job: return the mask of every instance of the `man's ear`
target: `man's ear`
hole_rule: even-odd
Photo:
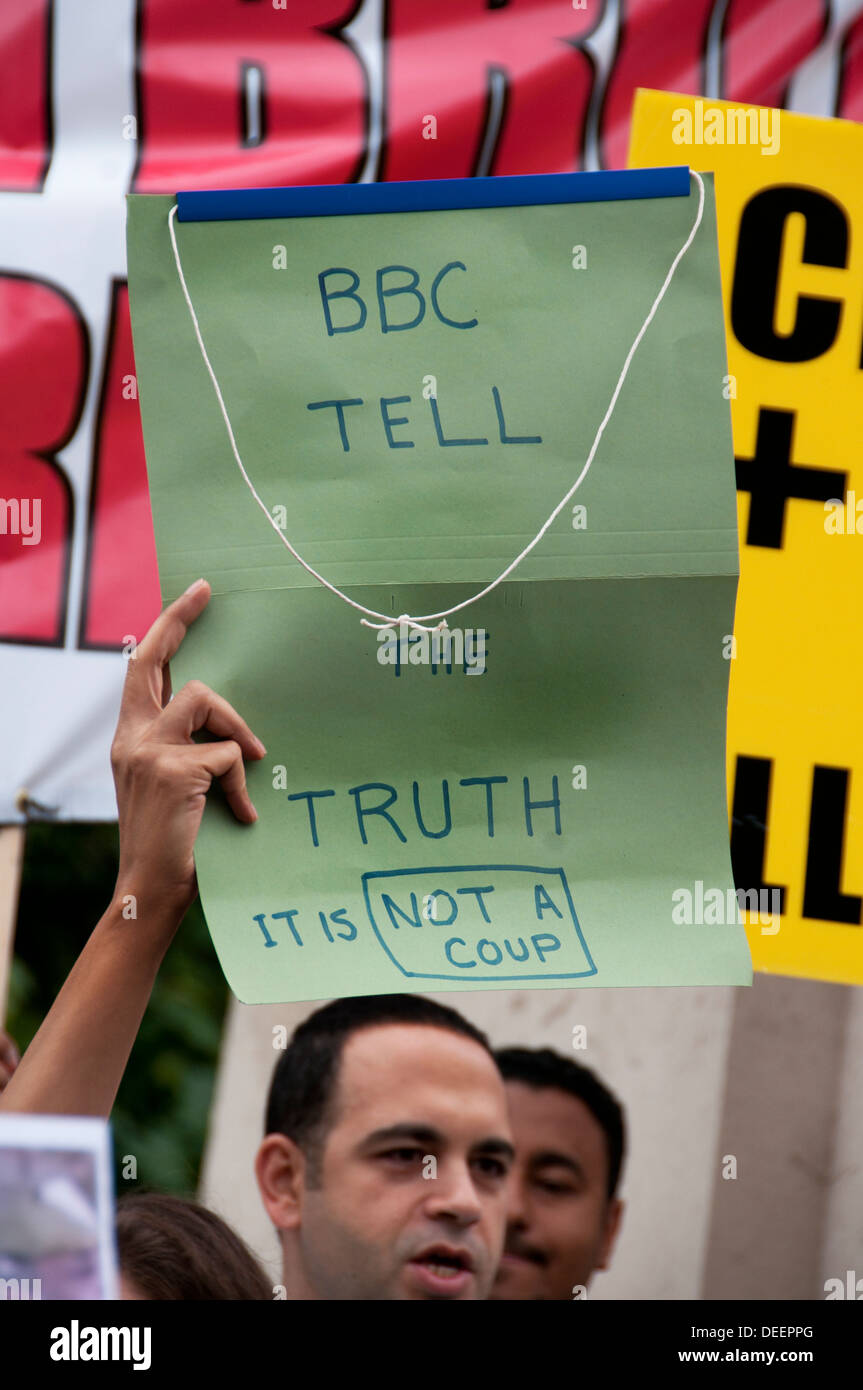
[[[283,1134],[273,1133],[264,1138],[256,1155],[255,1172],[263,1204],[274,1226],[281,1230],[297,1230],[301,1224],[303,1200],[307,1179],[307,1165],[305,1155],[295,1142]]]
[[[608,1204],[603,1235],[595,1268],[599,1270],[607,1269],[610,1263],[614,1247],[619,1231],[622,1219],[624,1205],[621,1199],[615,1198]]]

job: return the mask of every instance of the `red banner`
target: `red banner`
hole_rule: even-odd
[[[113,816],[105,730],[92,722],[93,701],[110,710],[120,688],[123,647],[145,631],[160,606],[123,265],[124,193],[204,188],[522,174],[624,166],[634,91],[648,87],[863,120],[863,0],[683,0],[439,0],[432,6],[398,0],[94,0],[83,10],[42,0],[17,0],[0,15],[0,537],[0,646],[12,727],[39,711],[39,726],[15,749],[0,788],[0,821],[16,819],[14,796],[20,786],[67,818]]]

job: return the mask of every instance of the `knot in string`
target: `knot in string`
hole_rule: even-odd
[[[445,618],[433,626],[426,626],[418,620],[414,619],[408,614],[403,614],[396,618],[391,618],[384,622],[374,623],[365,618],[360,620],[362,625],[375,630],[379,630],[404,625],[410,629],[431,633],[448,631],[448,625]]]

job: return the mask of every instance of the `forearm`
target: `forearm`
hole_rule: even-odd
[[[180,907],[166,905],[155,908],[146,920],[127,920],[122,916],[123,897],[119,890],[95,928],[59,994],[0,1099],[0,1111],[109,1116],[160,966],[183,913]]]
[[[98,923],[40,1029],[0,1098],[0,1110],[20,1112],[109,1116],[160,965],[188,905],[197,891],[193,849],[210,784],[217,778],[237,819],[251,825],[257,818],[246,787],[244,759],[261,759],[267,750],[225,699],[194,680],[170,699],[169,661],[210,598],[209,584],[200,579],[160,614],[128,664],[120,714],[111,752],[117,795],[120,842],[119,876],[111,906]],[[214,737],[197,743],[193,735],[204,728]]]

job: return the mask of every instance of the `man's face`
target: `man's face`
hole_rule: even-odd
[[[504,1254],[491,1298],[514,1300],[572,1300],[574,1285],[587,1285],[594,1270],[606,1267],[620,1220],[621,1202],[607,1200],[608,1155],[604,1131],[583,1101],[551,1086],[538,1089],[515,1081],[505,1085],[517,1155],[508,1186],[509,1210]]]
[[[306,1279],[315,1296],[332,1299],[487,1299],[503,1246],[506,1212],[506,1182],[513,1155],[503,1082],[491,1057],[475,1041],[436,1027],[394,1024],[361,1029],[347,1041],[341,1057],[332,1123],[325,1137],[319,1188],[304,1187],[298,1236]]]

